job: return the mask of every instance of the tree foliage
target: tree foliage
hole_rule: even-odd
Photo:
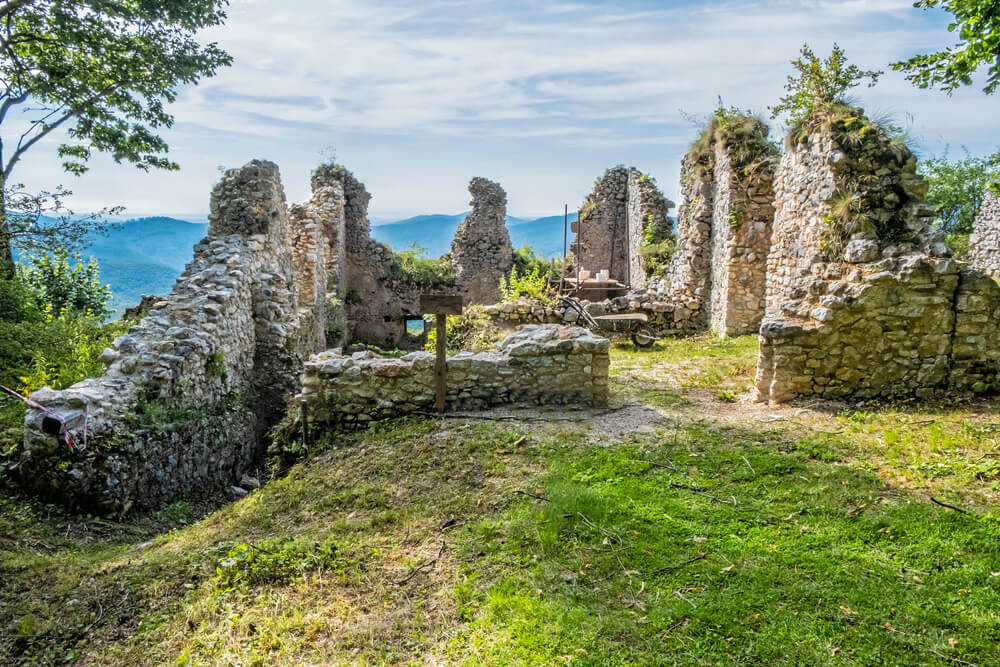
[[[77,175],[84,173],[93,151],[109,153],[116,162],[128,162],[145,171],[152,168],[177,169],[178,165],[167,158],[168,144],[156,133],[174,123],[164,104],[175,101],[179,86],[194,83],[231,62],[231,57],[215,44],[200,45],[193,36],[197,30],[223,23],[227,0],[76,0],[0,0],[0,181],[3,196],[16,198],[17,187],[11,187],[13,171],[25,153],[57,129],[66,127],[69,140],[56,148],[64,170]],[[4,206],[0,206],[0,278],[13,275],[12,240]]]
[[[941,8],[953,15],[953,20],[949,23],[948,32],[958,32],[959,41],[956,45],[935,53],[918,55],[907,60],[891,64],[894,70],[907,72],[907,79],[920,88],[937,88],[950,94],[956,89],[973,83],[972,75],[984,65],[988,65],[986,85],[983,90],[987,94],[992,94],[1000,85],[1000,0],[918,0],[913,6],[924,9]]]
[[[31,263],[21,269],[21,279],[28,288],[34,291],[38,304],[56,316],[66,313],[75,316],[91,316],[103,319],[111,313],[109,305],[111,298],[110,286],[101,284],[99,267],[93,257],[85,264],[76,253],[71,264],[69,254],[63,249],[58,249],[50,255],[41,255],[34,258]]]
[[[957,255],[962,256],[967,249],[969,236],[987,190],[1000,176],[1000,152],[984,157],[972,157],[966,149],[964,158],[952,161],[948,159],[947,151],[943,156],[929,159],[921,163],[919,171],[931,183],[926,200],[937,208],[937,223],[947,235],[947,241]]]
[[[816,110],[838,103],[844,103],[848,91],[867,81],[868,88],[874,86],[883,72],[863,70],[855,65],[848,64],[845,52],[835,43],[831,55],[824,60],[816,56],[807,44],[803,44],[799,57],[790,62],[799,74],[788,78],[784,89],[789,93],[780,99],[778,104],[771,108],[771,118],[777,118],[783,114],[787,114],[789,124],[795,125],[812,116]]]

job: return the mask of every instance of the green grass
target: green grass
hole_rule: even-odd
[[[752,338],[721,341],[707,337],[694,341],[660,341],[651,353],[624,346],[612,351],[617,401],[636,400],[677,412],[654,433],[618,435],[609,445],[586,423],[402,419],[330,439],[285,476],[217,510],[180,501],[151,516],[117,524],[69,514],[13,494],[0,503],[0,664],[314,664],[779,664],[998,664],[1000,658],[1000,515],[996,508],[999,420],[996,402],[949,405],[895,404],[819,410],[757,408],[718,398],[747,379],[744,368],[753,351]],[[721,419],[738,408],[747,412],[734,422]],[[964,512],[936,505],[931,496]]]

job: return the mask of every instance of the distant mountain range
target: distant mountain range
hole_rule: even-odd
[[[389,245],[396,251],[408,248],[412,243],[423,249],[426,257],[438,257],[450,251],[451,242],[459,225],[467,214],[463,213],[455,215],[422,215],[395,222],[372,226],[372,237]],[[561,256],[563,250],[564,216],[553,216],[531,219],[508,216],[506,223],[513,247],[531,246],[538,255],[546,258]],[[573,212],[569,217],[570,224],[576,220],[577,214]]]
[[[95,234],[88,238],[89,246],[80,253],[85,258],[92,256],[99,262],[102,280],[112,287],[114,309],[119,312],[139,302],[143,294],[167,295],[193,254],[193,247],[207,232],[207,223],[188,222],[167,217],[146,217],[117,224],[105,235]],[[465,217],[465,213],[454,215],[422,215],[372,227],[372,237],[398,251],[416,244],[426,257],[438,257],[448,252],[458,226]],[[508,216],[507,225],[513,247],[531,246],[539,256],[548,258],[561,255],[563,250],[563,215],[529,219]],[[574,212],[569,219],[572,223],[577,218]]]

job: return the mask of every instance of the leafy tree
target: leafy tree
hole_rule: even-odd
[[[918,0],[913,7],[928,9],[940,7],[955,17],[948,27],[949,33],[958,31],[960,40],[958,44],[936,53],[914,56],[908,60],[891,64],[894,70],[908,72],[907,79],[921,88],[938,88],[950,94],[959,87],[972,84],[972,76],[982,65],[988,65],[985,93],[992,94],[1000,85],[1000,3],[996,0]]]
[[[919,171],[931,182],[926,201],[936,207],[938,214],[938,223],[947,236],[947,240],[953,251],[961,258],[967,250],[969,237],[987,189],[992,182],[1000,178],[1000,151],[988,157],[972,157],[966,149],[964,159],[950,161],[946,152],[942,157],[928,159],[920,164]]]
[[[785,88],[789,94],[781,98],[778,104],[771,108],[771,118],[777,118],[787,112],[789,124],[794,125],[800,123],[814,114],[815,110],[839,103],[845,103],[846,92],[868,80],[868,88],[876,84],[882,72],[863,70],[854,65],[848,65],[845,52],[835,43],[831,55],[824,60],[816,56],[807,44],[803,44],[799,57],[791,62],[799,76],[789,76]]]
[[[65,217],[40,225],[40,210],[47,204],[59,209],[66,192],[24,198],[23,189],[13,179],[16,166],[26,153],[57,128],[68,128],[69,141],[56,149],[64,169],[73,175],[83,174],[93,151],[107,152],[118,162],[129,162],[141,169],[178,169],[178,165],[165,157],[169,146],[156,132],[174,122],[163,103],[175,101],[179,85],[195,83],[231,62],[230,56],[213,43],[201,46],[194,38],[196,30],[223,23],[228,0],[0,0],[0,278],[11,278],[15,272],[11,245],[44,235],[48,243],[69,244],[80,240],[83,234]],[[14,216],[7,216],[8,200],[14,205]]]

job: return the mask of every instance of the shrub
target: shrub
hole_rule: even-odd
[[[447,322],[447,332],[446,351],[451,354],[463,351],[483,352],[495,350],[495,343],[501,339],[502,333],[496,325],[484,313],[482,306],[475,305],[470,307],[460,316],[449,316]],[[424,349],[432,353],[436,352],[437,334],[437,326],[430,326],[427,332],[427,340]],[[429,322],[433,322],[433,316],[429,316]]]
[[[790,126],[794,126],[807,121],[818,111],[831,105],[845,103],[847,92],[867,81],[870,88],[876,84],[882,72],[863,70],[854,65],[848,65],[844,50],[834,43],[832,54],[824,61],[816,56],[807,44],[803,44],[800,57],[792,61],[792,65],[798,71],[798,76],[789,76],[784,89],[789,93],[781,98],[776,106],[771,108],[771,117],[776,118],[787,113]]]
[[[68,251],[58,248],[50,255],[41,255],[30,258],[30,264],[21,266],[20,271],[22,282],[34,292],[38,301],[57,316],[67,312],[74,315],[88,315],[103,319],[112,313],[109,304],[111,298],[110,287],[100,283],[99,266],[92,257],[86,265],[78,253],[74,253],[72,265]]]
[[[450,260],[447,256],[434,259],[419,257],[425,250],[414,243],[405,250],[392,253],[392,261],[387,273],[387,281],[398,284],[417,287],[429,290],[440,290],[455,286],[455,276],[451,266]]]
[[[502,302],[512,301],[522,297],[532,299],[545,304],[552,304],[551,291],[548,279],[542,273],[541,269],[536,266],[528,273],[521,275],[515,265],[510,272],[509,277],[501,276],[499,287]]]

